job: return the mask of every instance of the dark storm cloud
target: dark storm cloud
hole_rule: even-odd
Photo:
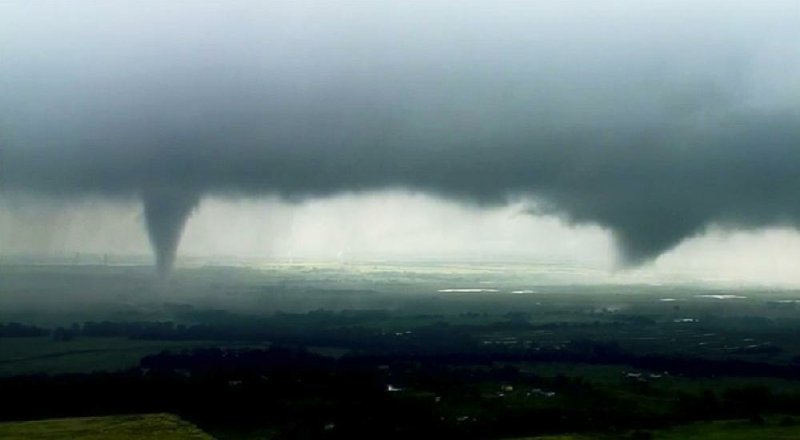
[[[397,4],[348,3],[298,6],[122,4],[67,9],[52,3],[36,10],[24,3],[7,5],[0,64],[1,181],[6,190],[42,192],[60,196],[143,197],[151,240],[159,251],[160,267],[168,271],[183,221],[203,194],[276,194],[295,199],[398,187],[427,192],[477,205],[501,204],[513,197],[532,197],[540,209],[574,222],[600,224],[612,230],[628,263],[647,261],[713,223],[746,228],[777,224],[797,226],[800,220],[800,90],[797,82],[799,45],[800,13],[791,3],[674,2],[647,7],[627,2],[506,4],[494,2],[442,3]]]

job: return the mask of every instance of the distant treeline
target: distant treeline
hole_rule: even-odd
[[[302,314],[277,313],[267,317],[258,317],[234,315],[223,312],[205,312],[194,314],[190,317],[201,322],[192,324],[176,323],[171,321],[155,322],[93,322],[75,323],[68,327],[58,327],[52,330],[37,328],[35,334],[17,334],[12,336],[35,336],[50,335],[57,340],[68,341],[76,338],[113,337],[148,340],[254,341],[304,346],[330,346],[372,350],[438,350],[445,347],[469,347],[475,345],[474,330],[473,326],[458,326],[440,322],[425,326],[415,327],[413,331],[397,333],[382,330],[377,326],[369,326],[370,322],[382,322],[390,317],[390,313],[385,311],[353,311],[339,312],[316,311]]]
[[[49,335],[51,331],[40,327],[12,322],[10,323],[0,323],[0,337],[40,337]]]
[[[392,312],[387,310],[352,310],[338,311],[318,310],[305,313],[288,313],[278,312],[269,316],[254,316],[234,314],[219,310],[195,310],[191,308],[173,306],[172,310],[178,319],[174,321],[124,321],[120,322],[104,321],[100,322],[90,321],[52,328],[47,328],[17,323],[0,323],[0,337],[32,337],[51,336],[59,340],[68,340],[80,337],[121,337],[135,339],[166,340],[260,340],[276,338],[301,338],[302,333],[317,333],[317,337],[332,329],[338,331],[336,343],[341,339],[353,342],[345,329],[356,330],[358,337],[381,334],[370,324],[380,324],[393,317]],[[497,317],[497,321],[475,325],[452,325],[447,323],[447,317],[440,314],[420,314],[400,317],[400,319],[419,320],[424,319],[433,322],[432,327],[440,331],[446,327],[450,338],[456,329],[472,334],[477,331],[556,330],[567,328],[586,328],[602,326],[617,327],[629,325],[642,326],[656,323],[652,318],[639,316],[617,315],[612,322],[555,322],[532,324],[530,314],[523,312],[510,312]],[[487,314],[465,313],[461,317],[478,317],[487,318]],[[414,326],[415,332],[420,326]]]
[[[495,362],[547,362],[622,365],[689,377],[770,377],[800,380],[800,369],[796,363],[782,364],[744,360],[736,358],[711,359],[669,354],[637,354],[626,351],[615,341],[575,340],[560,346],[528,344],[482,344],[485,333],[513,329],[553,329],[560,324],[545,324],[533,327],[522,314],[507,314],[507,320],[485,325],[456,325],[434,320],[431,324],[414,326],[410,331],[388,331],[369,324],[389,318],[391,313],[384,311],[356,311],[338,312],[316,311],[302,314],[277,313],[268,317],[250,317],[218,312],[204,312],[198,317],[209,322],[196,324],[179,324],[172,322],[88,322],[50,330],[14,323],[0,325],[0,336],[41,336],[50,334],[56,339],[64,341],[79,337],[118,337],[147,340],[169,340],[246,341],[298,347],[324,346],[340,348],[361,355],[399,357],[432,356],[449,363],[488,364]],[[646,325],[644,321],[634,320],[631,325]],[[768,346],[772,351],[780,348]]]

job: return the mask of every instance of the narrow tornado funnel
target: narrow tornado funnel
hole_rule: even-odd
[[[188,193],[184,191],[168,190],[143,192],[144,211],[149,238],[155,254],[157,272],[160,278],[166,278],[171,273],[175,260],[178,246],[185,223],[193,208],[197,205],[199,198],[196,193]]]

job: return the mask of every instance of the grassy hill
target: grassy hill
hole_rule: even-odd
[[[658,430],[650,432],[652,440],[791,440],[800,440],[800,425],[789,424],[786,419],[770,418],[762,424],[753,423],[749,421],[741,420],[706,422],[680,426],[665,430]],[[620,436],[565,435],[558,435],[515,440],[609,440]],[[649,438],[645,436],[627,435],[621,439]]]
[[[129,440],[145,438],[156,440],[214,440],[191,423],[169,414],[149,414],[142,415],[57,419],[35,421],[0,423],[0,438],[8,440],[50,440],[63,439],[86,440]]]

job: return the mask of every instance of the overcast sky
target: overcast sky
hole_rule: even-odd
[[[180,249],[188,254],[358,253],[470,255],[482,253],[598,262],[605,267],[667,264],[671,258],[714,270],[740,272],[739,266],[763,268],[748,278],[787,278],[774,264],[762,265],[763,257],[797,260],[795,228],[800,220],[800,5],[797,1],[321,2],[0,2],[0,182],[0,252],[142,252],[150,239],[168,258],[185,217],[192,212]]]

